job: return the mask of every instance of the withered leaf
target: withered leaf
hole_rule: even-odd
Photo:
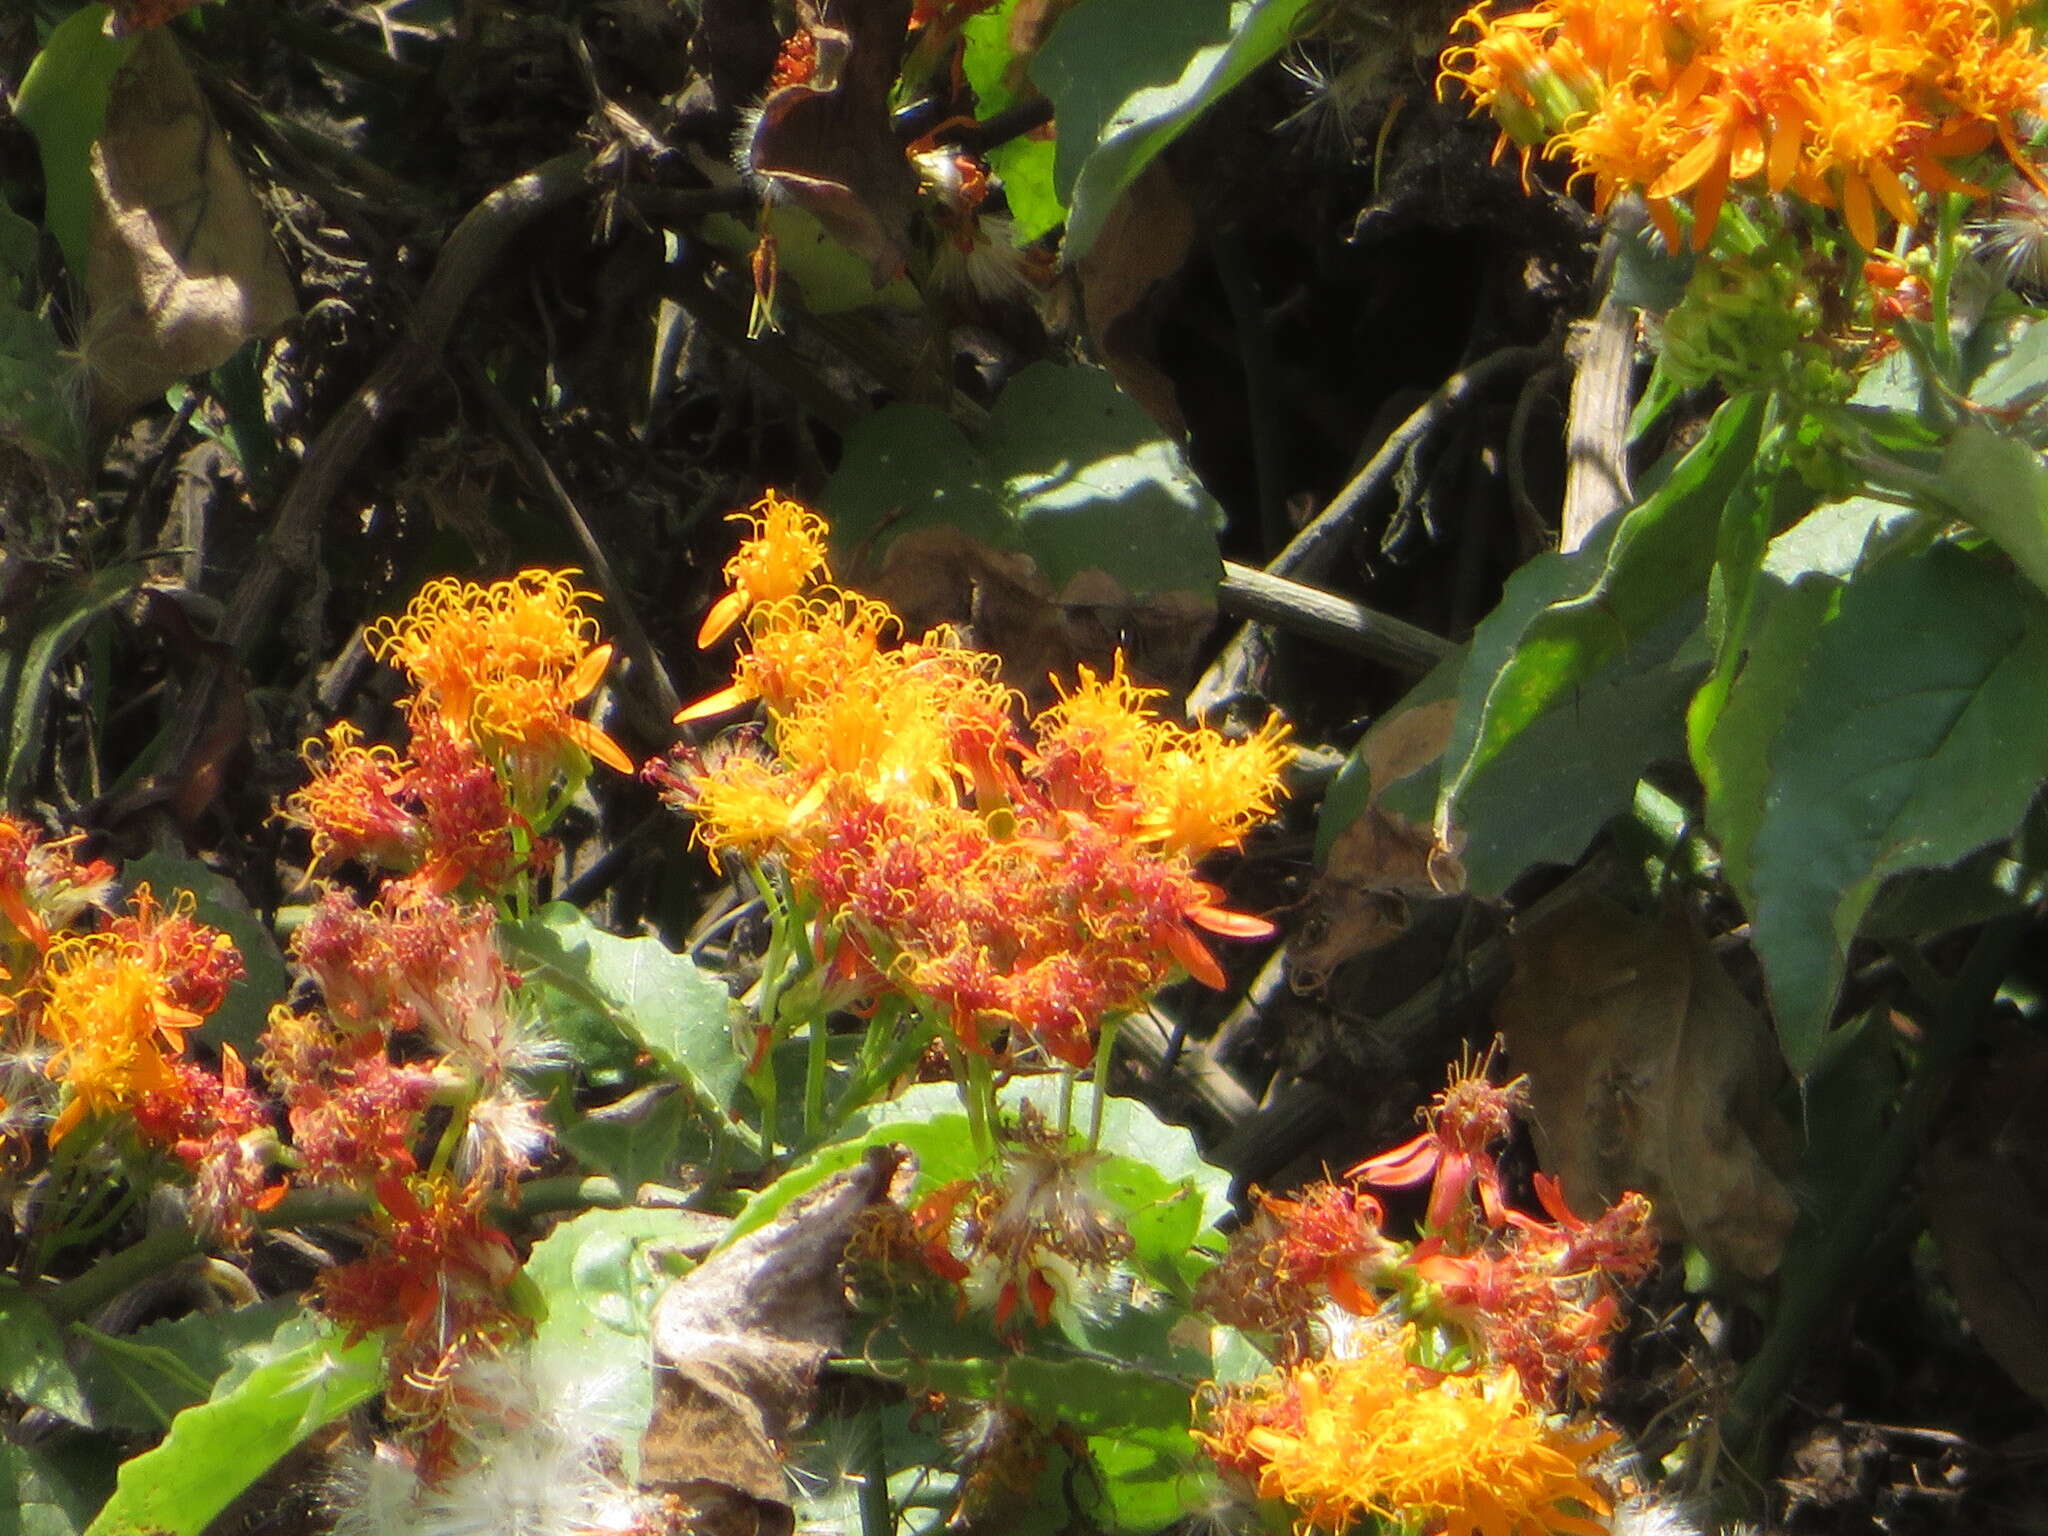
[[[642,1444],[642,1485],[675,1495],[693,1508],[692,1530],[730,1536],[788,1535],[795,1519],[786,1495],[782,1448],[811,1412],[817,1372],[844,1335],[848,1312],[841,1268],[847,1240],[862,1212],[886,1199],[902,1153],[873,1147],[861,1162],[794,1201],[775,1221],[749,1234],[670,1287],[656,1305],[651,1326],[656,1400]]]
[[[749,172],[767,185],[773,198],[784,197],[813,214],[835,238],[868,261],[877,288],[895,278],[907,265],[917,192],[915,176],[892,129],[888,104],[909,23],[912,0],[838,0],[832,11],[840,26],[826,25],[811,0],[798,0],[799,21],[816,43],[816,69],[808,80],[781,86],[768,94],[745,150]]]
[[[85,280],[88,315],[85,351],[92,381],[92,425],[104,432],[179,379],[220,365],[248,339],[273,334],[298,313],[291,282],[270,234],[267,219],[212,117],[172,34],[154,29],[142,34],[113,83],[103,129],[90,154],[94,192]]]
[[[1770,1093],[1783,1071],[1782,1058],[1761,1018],[1683,915],[1647,918],[1595,897],[1528,924],[1511,938],[1515,971],[1495,1010],[1512,1063],[1530,1079],[1538,1151],[1575,1209],[1591,1212],[1631,1189],[1649,1196],[1664,1236],[1695,1241],[1715,1262],[1757,1279],[1773,1273],[1798,1212],[1779,1172],[1792,1135],[1771,1105]]]
[[[2048,1044],[2016,1034],[1956,1085],[1947,1110],[1922,1163],[1928,1216],[1945,1271],[1966,1319],[1986,1350],[2019,1385],[2037,1399],[2048,1404],[2048,1125],[2040,1112],[2048,1086]]]
[[[1153,161],[1116,202],[1097,237],[1076,266],[1087,335],[1118,384],[1170,433],[1183,438],[1186,431],[1174,384],[1155,358],[1156,324],[1146,298],[1181,269],[1192,246],[1195,228],[1192,206],[1164,159]]]
[[[1368,775],[1369,797],[1357,816],[1336,835],[1310,897],[1308,914],[1288,949],[1289,980],[1298,991],[1315,991],[1346,961],[1393,941],[1408,929],[1408,901],[1457,894],[1463,890],[1463,876],[1454,854],[1438,845],[1429,826],[1388,807],[1383,801],[1388,788],[1428,769],[1442,758],[1456,713],[1456,698],[1441,698],[1400,708],[1375,724],[1358,747]]]

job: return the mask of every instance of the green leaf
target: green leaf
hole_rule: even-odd
[[[535,1244],[523,1272],[547,1304],[530,1346],[536,1363],[552,1359],[585,1376],[595,1373],[612,1387],[603,1409],[621,1423],[644,1424],[652,1410],[650,1341],[653,1306],[681,1267],[673,1262],[673,1251],[686,1243],[703,1241],[717,1229],[696,1213],[632,1208],[588,1211],[562,1223]],[[637,1472],[638,1440],[632,1437],[621,1447],[630,1475]]]
[[[1106,1499],[1109,1530],[1152,1534],[1172,1528],[1214,1498],[1219,1505],[1230,1502],[1221,1492],[1214,1467],[1200,1455],[1185,1424],[1179,1427],[1124,1430],[1112,1435],[1089,1437],[1088,1444]]]
[[[1800,666],[1839,597],[1840,583],[1817,578],[1798,582],[1775,597],[1750,637],[1746,663],[1710,728],[1695,737],[1694,762],[1705,789],[1708,824],[1722,851],[1724,870],[1739,892],[1750,887],[1750,857],[1764,812],[1770,767],[1767,755],[1755,744],[1767,742],[1781,729],[1799,683]]]
[[[554,902],[530,918],[500,926],[508,947],[537,980],[600,1016],[623,1037],[648,1052],[670,1078],[681,1085],[716,1126],[729,1129],[726,1112],[739,1090],[744,1064],[733,1044],[730,1028],[731,1000],[723,984],[651,936],[622,938],[603,932],[576,906]]]
[[[121,1469],[114,1492],[85,1536],[199,1536],[222,1510],[282,1456],[315,1431],[375,1394],[383,1383],[381,1344],[369,1337],[347,1345],[330,1332],[271,1359],[207,1403],[182,1411],[159,1446],[128,1461]]]
[[[913,313],[923,308],[916,288],[903,276],[877,287],[871,261],[838,240],[808,211],[789,202],[777,203],[773,231],[778,283],[788,283],[806,311],[815,315],[833,315],[878,305]],[[700,236],[738,257],[749,257],[760,241],[756,227],[728,214],[715,214],[699,222]]]
[[[74,1536],[91,1518],[92,1504],[36,1451],[0,1440],[0,1536]]]
[[[1619,516],[1606,541],[1558,559],[1569,571],[1562,594],[1530,613],[1521,589],[1559,580],[1555,574],[1511,581],[1507,598],[1475,631],[1447,753],[1437,819],[1440,828],[1458,824],[1458,800],[1482,769],[1547,710],[1568,704],[1576,689],[1611,660],[1622,657],[1703,591],[1712,566],[1723,505],[1752,466],[1767,406],[1759,395],[1745,395],[1723,404],[1706,433],[1647,500]]]
[[[884,1374],[896,1380],[894,1367],[906,1368],[919,1385],[952,1397],[998,1400],[1049,1421],[1062,1421],[1086,1432],[1181,1428],[1189,1421],[1191,1389],[1199,1383],[1134,1368],[1125,1361],[1042,1354],[1012,1356],[1004,1354],[978,1358],[872,1361]]]
[[[134,588],[142,576],[141,567],[118,563],[62,587],[46,598],[26,627],[26,644],[15,672],[17,683],[9,706],[10,728],[4,747],[5,769],[0,778],[0,803],[18,804],[40,753],[43,734],[49,715],[49,698],[58,678],[58,663],[94,620]]]
[[[1107,576],[1117,592],[1136,597],[1189,592],[1211,603],[1222,571],[1216,538],[1224,513],[1189,469],[1176,444],[1098,368],[1040,362],[1019,373],[998,398],[981,441],[973,444],[945,415],[929,407],[891,404],[851,429],[841,463],[823,498],[832,513],[835,544],[851,565],[877,563],[895,540],[916,532],[961,535],[986,554],[1028,557],[1057,601],[1091,577]]]
[[[1469,893],[1496,900],[1525,872],[1539,865],[1575,863],[1608,822],[1630,810],[1641,775],[1654,764],[1685,759],[1685,709],[1706,671],[1704,657],[1674,651],[1673,642],[1696,636],[1696,613],[1682,613],[1636,647],[1625,663],[1600,669],[1575,688],[1570,704],[1541,714],[1467,782],[1457,804],[1455,825]]]
[[[46,192],[46,225],[58,243],[75,280],[82,283],[86,272],[93,193],[89,154],[103,127],[113,78],[134,46],[134,36],[115,40],[104,33],[109,6],[89,3],[57,27],[30,66],[14,102],[16,115],[37,139],[44,172]]]
[[[725,1245],[769,1222],[790,1201],[834,1174],[859,1162],[869,1147],[902,1143],[920,1158],[916,1193],[980,1172],[957,1088],[951,1083],[916,1084],[892,1101],[866,1108],[851,1124],[846,1138],[812,1152],[752,1198],[733,1221]],[[1153,1171],[1164,1183],[1156,1186],[1130,1178],[1135,1210],[1154,1224],[1143,1226],[1148,1240],[1161,1242],[1188,1219],[1168,1185],[1193,1191],[1198,1233],[1229,1209],[1229,1173],[1203,1160],[1190,1132],[1162,1121],[1142,1101],[1112,1096],[1104,1107],[1102,1146]],[[1013,1116],[1028,1102],[1054,1124],[1061,1091],[1057,1074],[1015,1081],[999,1093],[999,1106]],[[1086,1092],[1077,1090],[1076,1118],[1086,1114]]]
[[[77,472],[83,470],[86,444],[77,366],[65,357],[59,337],[48,318],[0,287],[0,434],[15,440],[54,467]]]
[[[668,1084],[634,1094],[631,1101],[602,1116],[566,1112],[559,1128],[562,1143],[587,1165],[613,1178],[629,1197],[644,1184],[672,1182],[684,1158],[685,1146],[702,1139],[687,1136],[699,1123],[684,1094]]]
[[[125,865],[122,878],[129,891],[147,883],[158,901],[169,908],[181,893],[192,894],[196,918],[230,935],[241,955],[245,973],[229,990],[220,1008],[206,1022],[200,1034],[210,1042],[232,1044],[246,1061],[254,1055],[257,1041],[266,1026],[272,1006],[285,998],[291,984],[284,958],[269,927],[251,911],[238,886],[197,860],[152,852]]]
[[[217,1313],[198,1312],[152,1324],[107,1342],[88,1335],[88,1349],[79,1371],[96,1427],[152,1434],[162,1431],[171,1414],[204,1400],[240,1354],[273,1339],[280,1325],[301,1314],[297,1303],[288,1297]]]
[[[63,1334],[42,1304],[11,1280],[0,1279],[0,1393],[85,1427],[95,1422],[82,1385],[67,1359]]]
[[[2038,587],[2048,591],[2048,467],[2037,448],[1972,421],[1959,427],[1943,456],[1939,472],[1939,493],[1957,512],[1995,539],[2017,566]]]
[[[1016,243],[1025,244],[1063,223],[1067,210],[1054,186],[1057,145],[1053,138],[1026,135],[996,147],[987,155],[991,169],[999,179],[1010,210]],[[977,115],[985,119],[1019,101],[1028,61],[1020,61],[1012,48],[1013,25],[1021,0],[1004,0],[967,20],[962,27],[962,70],[975,94]]]
[[[1092,245],[1117,199],[1145,167],[1210,107],[1288,44],[1312,0],[1196,0],[1082,0],[1057,26],[1032,64],[1031,78],[1055,104],[1058,146],[1053,187],[1070,211],[1063,255],[1076,261]]]
[[[1853,938],[1882,882],[1899,871],[1949,864],[2014,830],[2048,771],[2048,715],[2038,704],[2048,672],[2048,603],[2009,572],[1950,544],[1890,559],[1858,574],[1829,609],[1827,594],[1783,603],[1734,689],[1702,765],[1709,792],[1709,823],[1723,844],[1726,867],[1748,910],[1786,1058],[1802,1075],[1818,1060]]]

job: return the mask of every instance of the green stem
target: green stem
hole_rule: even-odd
[[[814,1146],[824,1139],[826,1123],[826,1099],[829,1035],[824,1016],[813,1016],[808,1022],[808,1049],[806,1065],[804,1116],[806,1144]]]
[[[460,1093],[451,1105],[450,1118],[438,1140],[427,1171],[428,1178],[438,1177],[448,1170],[466,1128],[469,1111],[478,1096],[477,1087],[472,1084]]]
[[[1088,1147],[1092,1151],[1099,1148],[1109,1088],[1109,1077],[1114,1045],[1120,1022],[1120,1015],[1109,1015],[1102,1020],[1099,1029],[1098,1047],[1092,1074],[1093,1099],[1091,1106]]]
[[[833,1130],[909,1069],[930,1043],[936,1031],[921,1011],[911,1017],[900,1036],[891,1045],[884,1036],[880,1047],[871,1054],[864,1043],[861,1061],[853,1078],[846,1084],[832,1110],[829,1125]],[[890,1019],[899,1020],[904,1010],[891,1009]]]
[[[1063,1065],[1061,1072],[1061,1088],[1058,1117],[1058,1133],[1063,1140],[1069,1135],[1072,1125],[1072,1112],[1075,1086],[1077,1074],[1073,1068]]]
[[[131,1246],[108,1255],[83,1274],[48,1291],[44,1298],[47,1311],[61,1324],[86,1317],[139,1282],[202,1250],[196,1235],[183,1228],[166,1228],[150,1233]]]
[[[993,1098],[992,1072],[989,1059],[980,1053],[966,1050],[949,1040],[946,1046],[969,1120],[971,1139],[979,1163],[993,1167],[996,1151],[991,1121]]]
[[[871,1409],[860,1420],[863,1429],[862,1466],[859,1494],[859,1509],[862,1536],[893,1536],[894,1520],[888,1488],[889,1472],[885,1438],[879,1410]]]
[[[1955,382],[1956,355],[1951,329],[1951,312],[1953,280],[1961,253],[1960,229],[1964,199],[1961,194],[1949,193],[1941,199],[1936,238],[1935,264],[1930,285],[1930,316],[1935,353],[1942,366],[1941,379],[1945,385]]]

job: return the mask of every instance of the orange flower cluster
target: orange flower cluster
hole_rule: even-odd
[[[1063,1063],[1086,1064],[1101,1020],[1139,1003],[1177,967],[1213,985],[1223,974],[1197,932],[1258,937],[1271,925],[1219,907],[1219,892],[1194,876],[1194,860],[1235,843],[1275,806],[1289,747],[1277,722],[1240,743],[1159,719],[1118,665],[1106,680],[1088,674],[1025,735],[1016,725],[1016,697],[996,680],[996,658],[965,649],[944,629],[895,645],[899,621],[886,606],[824,584],[817,517],[771,496],[732,570],[746,579],[743,604],[726,598],[713,614],[745,612],[745,638],[731,685],[677,717],[698,719],[756,699],[766,707],[767,745],[742,733],[704,754],[683,750],[648,773],[697,823],[695,838],[711,851],[778,861],[817,918],[818,941],[847,997],[895,992],[947,1022],[960,1044],[977,1053],[1032,1043]]]
[[[111,866],[76,859],[76,839],[46,840],[26,821],[0,814],[0,1103],[0,1123],[23,1134],[45,1120],[46,1143],[54,1148],[90,1119],[134,1137],[122,1145],[170,1155],[195,1181],[190,1207],[196,1225],[234,1241],[247,1234],[249,1214],[273,1202],[283,1188],[269,1182],[277,1141],[261,1100],[247,1088],[245,1067],[232,1048],[223,1045],[217,1070],[190,1057],[187,1037],[218,1009],[242,971],[241,957],[227,935],[197,920],[189,892],[166,908],[145,883],[116,911]]]
[[[371,627],[371,651],[405,670],[415,687],[405,706],[411,741],[404,755],[388,745],[365,745],[356,726],[340,721],[304,747],[313,776],[283,806],[284,817],[311,832],[316,873],[353,860],[401,877],[414,893],[437,896],[465,887],[495,893],[546,856],[539,834],[560,801],[552,796],[558,777],[580,784],[593,759],[630,774],[635,766],[615,741],[571,711],[596,687],[611,657],[567,572],[531,570],[489,586],[442,579],[425,587],[403,615]]]
[[[1499,16],[1489,0],[1460,18],[1475,39],[1445,53],[1440,82],[1460,81],[1523,153],[1565,154],[1593,182],[1597,209],[1625,190],[1640,191],[1671,247],[1679,245],[1675,203],[1691,205],[1694,248],[1706,248],[1728,192],[1794,193],[1813,205],[1839,209],[1850,232],[1867,251],[1878,247],[1878,209],[1907,225],[1920,218],[1907,176],[1928,192],[1986,193],[1956,163],[1997,143],[2030,180],[2037,176],[2015,130],[2018,119],[2039,112],[2048,66],[2031,29],[2014,23],[2023,8],[2009,0],[1544,0],[1527,10]]]
[[[410,706],[416,730],[421,716],[435,716],[456,740],[473,744],[507,777],[515,804],[526,810],[538,805],[558,772],[581,778],[585,756],[629,775],[635,769],[631,759],[603,730],[571,713],[602,681],[613,648],[598,642],[598,629],[572,579],[578,572],[528,569],[505,581],[484,585],[445,578],[428,583],[400,616],[373,625],[367,637],[372,654],[408,673],[415,690]]]
[[[1450,1532],[1595,1532],[1608,1506],[1587,1468],[1612,1435],[1560,1426],[1552,1411],[1595,1395],[1619,1312],[1617,1289],[1645,1275],[1657,1253],[1646,1200],[1631,1193],[1591,1222],[1575,1216],[1547,1177],[1535,1181],[1547,1221],[1512,1208],[1506,1200],[1495,1153],[1526,1103],[1521,1083],[1493,1084],[1485,1063],[1460,1069],[1431,1106],[1427,1131],[1352,1170],[1352,1180],[1386,1187],[1431,1185],[1421,1240],[1403,1244],[1384,1235],[1380,1202],[1355,1184],[1314,1184],[1290,1201],[1269,1198],[1198,1290],[1197,1303],[1220,1320],[1273,1337],[1282,1369],[1216,1397],[1199,1436],[1219,1465],[1299,1509],[1303,1527],[1341,1533],[1367,1514],[1408,1527]]]
[[[1371,1516],[1399,1529],[1426,1529],[1447,1536],[1530,1536],[1547,1532],[1602,1536],[1610,1503],[1595,1482],[1591,1464],[1614,1438],[1609,1432],[1582,1433],[1558,1425],[1531,1407],[1512,1372],[1441,1373],[1413,1364],[1414,1330],[1361,1330],[1346,1356],[1297,1365],[1221,1402],[1198,1438],[1220,1464],[1252,1480],[1261,1498],[1285,1500],[1299,1510],[1301,1526],[1339,1534]]]

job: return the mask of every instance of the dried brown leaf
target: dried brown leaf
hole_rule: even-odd
[[[2040,1112],[2048,1094],[2048,1044],[2016,1035],[1955,1088],[1949,1111],[1928,1148],[1923,1167],[1928,1215],[1944,1268],[1964,1314],[1985,1349],[2018,1384],[2038,1400],[2048,1404],[2048,1124]]]
[[[916,178],[892,129],[889,103],[911,14],[911,0],[840,0],[833,13],[840,26],[826,25],[808,0],[799,0],[800,22],[816,41],[817,69],[809,80],[782,86],[767,95],[746,148],[748,169],[778,197],[785,197],[814,215],[835,238],[868,261],[877,288],[899,276],[907,264],[917,193]]]
[[[1598,897],[1571,905],[1513,935],[1514,974],[1495,1011],[1514,1066],[1530,1076],[1538,1150],[1576,1210],[1596,1210],[1631,1188],[1649,1195],[1666,1238],[1693,1240],[1718,1263],[1758,1279],[1775,1271],[1797,1212],[1779,1172],[1791,1135],[1770,1102],[1783,1062],[1765,1023],[1684,916],[1649,919]]]
[[[1191,205],[1164,160],[1154,160],[1117,201],[1076,270],[1088,338],[1118,384],[1173,436],[1185,437],[1186,429],[1173,381],[1155,360],[1156,322],[1146,298],[1181,269],[1193,244],[1194,220]]]
[[[847,1238],[864,1210],[886,1199],[902,1153],[874,1147],[863,1161],[795,1200],[775,1221],[742,1238],[669,1288],[655,1307],[652,1325],[656,1401],[642,1445],[642,1485],[675,1495],[693,1507],[692,1530],[742,1536],[786,1535],[794,1527],[783,1468],[783,1447],[811,1412],[817,1372],[844,1335],[848,1309],[841,1269]]]
[[[1398,710],[1375,725],[1360,744],[1372,791],[1367,804],[1333,841],[1326,865],[1309,896],[1308,914],[1288,948],[1289,974],[1297,991],[1315,991],[1345,962],[1393,941],[1408,929],[1408,901],[1460,893],[1465,881],[1454,854],[1436,843],[1431,828],[1385,808],[1380,802],[1385,789],[1427,767],[1442,756],[1456,712],[1456,699],[1439,699]]]
[[[292,285],[262,211],[170,33],[155,29],[142,34],[113,82],[104,127],[90,154],[94,189],[85,284],[89,318],[85,349],[92,385],[92,424],[105,432],[179,379],[220,365],[249,339],[273,334],[298,314]]]

